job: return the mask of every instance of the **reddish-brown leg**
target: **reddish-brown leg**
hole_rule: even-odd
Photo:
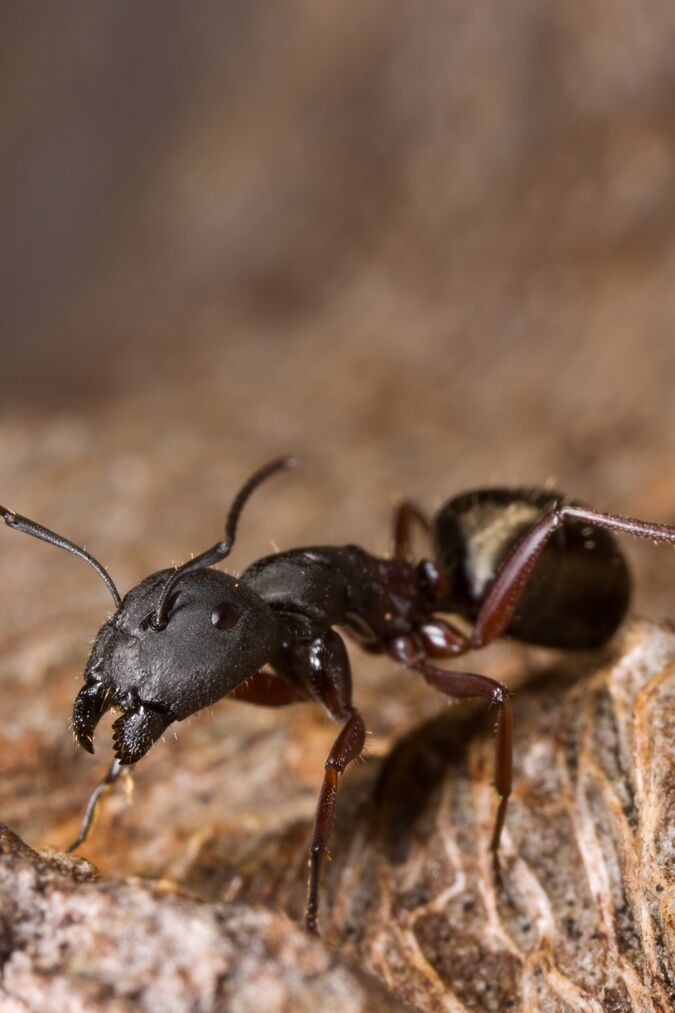
[[[306,928],[313,933],[318,933],[319,886],[321,870],[335,816],[338,780],[348,764],[362,752],[365,742],[365,727],[362,717],[352,703],[352,686],[350,665],[344,642],[334,630],[330,629],[315,639],[288,644],[286,653],[275,660],[275,667],[293,683],[306,689],[308,695],[322,703],[330,716],[343,724],[327,758],[313,826],[310,847],[308,893],[306,913]]]
[[[410,559],[412,552],[412,540],[411,533],[413,524],[418,524],[428,535],[431,531],[431,525],[428,519],[414,503],[406,500],[400,503],[396,509],[394,517],[394,558]]]
[[[467,673],[450,672],[434,668],[426,662],[425,655],[436,657],[455,657],[469,650],[486,646],[504,633],[508,628],[533,569],[548,539],[567,518],[644,538],[675,544],[675,527],[604,513],[566,504],[546,512],[515,547],[500,569],[481,607],[470,638],[466,638],[449,624],[437,618],[421,628],[416,636],[401,638],[390,646],[390,653],[404,663],[421,671],[427,681],[436,688],[452,697],[482,697],[491,699],[499,705],[495,770],[495,786],[501,797],[491,844],[496,859],[512,782],[512,709],[507,688],[488,678]]]
[[[338,777],[352,760],[361,753],[365,740],[365,728],[360,714],[351,705],[351,682],[348,669],[342,669],[341,663],[346,661],[346,654],[337,633],[322,638],[326,649],[313,652],[324,665],[320,674],[312,673],[312,695],[317,696],[332,715],[346,723],[335,740],[325,765],[325,772],[314,821],[310,846],[308,896],[306,912],[306,927],[311,933],[318,934],[318,901],[321,867],[334,821],[336,808]],[[229,695],[243,701],[269,706],[280,706],[308,699],[310,695],[278,676],[262,671]],[[292,663],[298,678],[305,678],[306,655],[297,653]]]
[[[261,670],[228,694],[228,698],[253,704],[270,707],[279,707],[308,700],[307,693],[278,676],[265,670]]]
[[[512,784],[513,723],[511,702],[508,689],[498,682],[485,676],[471,673],[443,670],[422,662],[414,666],[419,670],[430,685],[446,695],[456,699],[469,699],[473,698],[486,699],[498,706],[496,737],[495,766],[495,787],[500,799],[491,840],[490,848],[495,856],[498,850]]]
[[[365,727],[362,717],[356,709],[351,708],[351,712],[343,728],[335,741],[325,764],[325,772],[314,821],[311,840],[309,865],[310,867],[306,913],[306,927],[311,933],[318,934],[318,900],[321,868],[335,816],[338,780],[338,775],[342,774],[349,763],[362,753],[365,742]]]
[[[389,645],[389,653],[399,661],[421,672],[428,684],[448,696],[458,699],[486,699],[498,706],[494,783],[500,799],[490,846],[494,857],[495,869],[498,873],[497,854],[512,786],[513,722],[510,695],[507,687],[491,678],[477,674],[444,670],[431,665],[425,658],[430,654],[436,657],[456,657],[471,649],[470,640],[443,620],[438,619],[422,627],[417,635],[398,638]]]
[[[435,617],[417,629],[416,638],[420,642],[425,658],[445,658],[456,657],[465,653],[471,649],[471,644],[468,637],[445,620]]]
[[[549,537],[569,518],[614,531],[648,539],[675,544],[675,527],[616,515],[605,514],[577,506],[565,505],[548,510],[514,548],[503,564],[481,606],[471,638],[471,648],[478,648],[487,645],[503,634],[509,626],[532,571]]]

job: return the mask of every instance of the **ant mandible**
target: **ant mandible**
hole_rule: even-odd
[[[101,792],[146,753],[168,726],[226,697],[274,708],[301,701],[317,700],[342,727],[328,755],[311,836],[306,927],[317,933],[320,872],[335,814],[338,777],[364,749],[365,724],[353,702],[350,666],[343,639],[333,627],[341,627],[370,652],[383,653],[422,675],[428,684],[451,698],[484,698],[497,706],[495,786],[500,799],[490,846],[495,863],[512,783],[512,711],[508,688],[485,675],[437,668],[429,659],[454,658],[488,645],[503,634],[533,644],[569,649],[598,647],[612,635],[625,615],[631,590],[627,565],[610,531],[675,544],[675,527],[602,513],[575,504],[556,491],[533,488],[485,488],[450,499],[430,522],[411,502],[402,502],[395,515],[393,558],[377,558],[356,545],[300,548],[268,556],[252,564],[239,578],[209,568],[226,558],[232,549],[241,512],[252,492],[267,478],[295,464],[291,458],[280,458],[255,472],[236,495],[226,520],[224,539],[181,566],[152,573],[122,599],[107,571],[90,554],[63,537],[1,506],[0,514],[9,526],[72,552],[93,566],[111,592],[116,610],[98,632],[74,706],[73,723],[77,742],[92,754],[94,729],[108,708],[121,712],[113,723],[114,762],[90,798],[73,850],[86,840]],[[417,523],[434,538],[434,560],[411,561],[411,528]],[[438,613],[462,616],[473,625],[469,635]]]

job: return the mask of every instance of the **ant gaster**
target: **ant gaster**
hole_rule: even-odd
[[[555,491],[531,488],[477,490],[448,500],[430,523],[410,501],[400,504],[394,520],[394,558],[377,558],[358,546],[301,548],[270,555],[254,563],[238,578],[209,568],[230,554],[243,506],[260,482],[295,463],[283,457],[256,471],[236,495],[226,521],[224,539],[176,569],[164,569],[149,576],[122,599],[107,571],[88,553],[61,536],[1,506],[0,514],[9,526],[77,554],[98,572],[113,596],[116,609],[98,633],[74,707],[73,724],[78,743],[92,753],[94,731],[103,714],[111,707],[120,712],[113,725],[115,760],[90,799],[74,849],[86,839],[101,791],[144,756],[168,726],[226,697],[274,708],[309,699],[319,702],[342,727],[327,758],[311,838],[306,926],[316,933],[320,872],[335,814],[338,777],[364,749],[365,724],[353,702],[350,666],[343,640],[333,627],[342,627],[368,651],[385,654],[421,674],[429,685],[452,698],[483,698],[497,706],[495,787],[500,798],[491,843],[495,863],[512,783],[512,712],[508,688],[483,675],[437,668],[430,659],[455,658],[508,635],[528,643],[568,649],[599,647],[613,634],[627,611],[631,583],[626,563],[610,532],[615,531],[675,544],[675,527],[602,513],[577,505]],[[434,560],[411,561],[411,528],[416,523],[433,536]],[[472,624],[468,634],[440,614],[461,616]]]

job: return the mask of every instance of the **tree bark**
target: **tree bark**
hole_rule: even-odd
[[[296,817],[276,831],[263,822],[256,833],[202,826],[180,849],[175,827],[157,827],[157,840],[168,834],[177,853],[163,883],[97,872],[86,862],[51,851],[39,856],[6,829],[1,838],[2,996],[6,1009],[390,1010],[410,1005],[420,1011],[669,1011],[674,1002],[675,635],[667,628],[642,623],[629,629],[619,654],[580,679],[581,661],[545,668],[537,681],[516,694],[515,783],[501,852],[501,883],[493,874],[488,847],[497,798],[491,786],[493,735],[482,714],[458,706],[423,724],[388,752],[343,780],[331,863],[323,882],[322,942],[311,939],[282,912],[302,920],[309,819]],[[153,806],[133,809],[149,836]],[[119,795],[106,800],[102,823],[122,800]],[[143,847],[126,828],[140,868]],[[104,828],[95,835],[106,848]]]

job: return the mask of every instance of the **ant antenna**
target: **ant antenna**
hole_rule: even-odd
[[[102,565],[91,555],[87,551],[71,542],[64,537],[0,505],[0,515],[9,527],[33,536],[55,546],[66,550],[84,560],[98,573],[110,592],[118,609],[122,606],[122,599],[112,579]]]
[[[244,507],[254,490],[268,478],[277,473],[295,466],[296,460],[290,456],[273,460],[255,472],[240,489],[233,501],[226,520],[224,539],[177,568],[164,586],[155,612],[151,620],[152,627],[156,630],[162,630],[167,624],[167,603],[173,589],[178,581],[184,574],[214,565],[227,557],[231,551],[235,541],[237,526]]]

